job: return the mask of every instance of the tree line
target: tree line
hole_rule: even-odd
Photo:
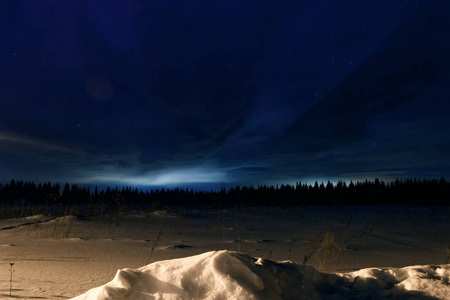
[[[96,186],[92,191],[89,187],[65,184],[61,189],[60,184],[48,182],[36,184],[32,182],[13,180],[9,183],[0,184],[0,203],[14,203],[26,201],[33,204],[48,205],[56,204],[79,205],[85,205],[102,203],[112,206],[122,205],[128,207],[152,207],[156,209],[177,205],[194,206],[208,206],[217,208],[266,205],[274,206],[309,205],[377,205],[381,204],[450,205],[450,183],[443,178],[437,179],[399,179],[389,182],[385,182],[380,179],[351,182],[340,181],[334,184],[330,182],[309,184],[299,182],[295,185],[257,186],[237,186],[216,191],[195,191],[191,189],[163,189],[140,190],[131,187],[113,188],[108,187],[100,191]]]

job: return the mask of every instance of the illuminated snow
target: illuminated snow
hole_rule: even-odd
[[[297,264],[290,261],[274,262],[269,260],[254,258],[242,253],[227,251],[213,251],[185,258],[161,261],[136,269],[120,269],[113,280],[102,286],[90,290],[86,293],[74,298],[78,300],[105,299],[274,299],[399,299],[435,297],[443,299],[450,294],[449,278],[450,274],[450,265],[434,266],[418,266],[402,268],[370,268],[344,274],[330,274],[318,272],[312,267]]]

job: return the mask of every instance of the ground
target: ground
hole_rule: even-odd
[[[402,267],[416,265],[440,265],[448,263],[450,240],[450,207],[376,206],[351,207],[262,207],[223,209],[211,209],[182,207],[153,211],[129,211],[88,218],[68,214],[62,217],[46,214],[44,209],[32,217],[0,219],[0,296],[7,298],[10,292],[10,263],[13,263],[12,297],[26,299],[64,299],[74,297],[112,280],[119,268],[136,268],[158,261],[195,255],[214,250],[239,250],[252,256],[278,261],[289,260],[314,267],[318,270],[326,272],[348,272],[371,267]]]

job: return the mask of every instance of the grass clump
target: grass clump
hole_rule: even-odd
[[[238,250],[238,252],[241,252],[240,241],[240,231],[238,223],[236,218],[235,218],[233,223],[233,227],[236,235],[236,239]]]
[[[14,263],[10,263],[10,270],[9,268],[10,274],[10,291],[9,295],[11,298],[12,294],[12,288],[13,278],[13,274],[15,271],[13,267],[14,265]]]
[[[330,270],[332,265],[337,258],[342,248],[335,242],[334,238],[334,234],[328,231],[324,231],[323,238],[322,240],[318,258],[319,258],[319,262],[320,270],[325,271]]]
[[[446,264],[449,264],[450,256],[450,244],[448,244],[446,248],[448,255],[447,254]]]
[[[327,271],[331,270],[333,264],[336,260],[339,254],[342,250],[341,246],[340,246],[335,242],[335,238],[333,233],[325,229],[327,220],[324,220],[322,229],[319,233],[315,235],[311,243],[312,244],[312,248],[309,254],[305,255],[303,260],[303,264],[306,265],[307,263],[313,256],[317,258],[320,271]]]
[[[156,237],[155,241],[152,246],[150,254],[146,262],[146,265],[148,265],[150,261],[152,256],[153,256],[154,250],[156,247],[163,233],[163,229],[160,229],[158,232],[157,239]]]

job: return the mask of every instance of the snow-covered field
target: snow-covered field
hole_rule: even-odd
[[[338,207],[253,208],[222,210],[213,210],[186,208],[174,208],[170,211],[142,212],[131,212],[94,219],[82,219],[71,216],[56,218],[44,215],[38,215],[26,218],[0,220],[0,254],[2,265],[0,272],[0,298],[8,298],[10,290],[10,263],[13,263],[12,296],[21,299],[63,299],[85,294],[78,299],[96,299],[108,293],[119,299],[176,299],[329,299],[380,299],[444,299],[450,295],[448,255],[450,244],[450,209],[446,207],[410,207],[404,206],[378,207]]]

